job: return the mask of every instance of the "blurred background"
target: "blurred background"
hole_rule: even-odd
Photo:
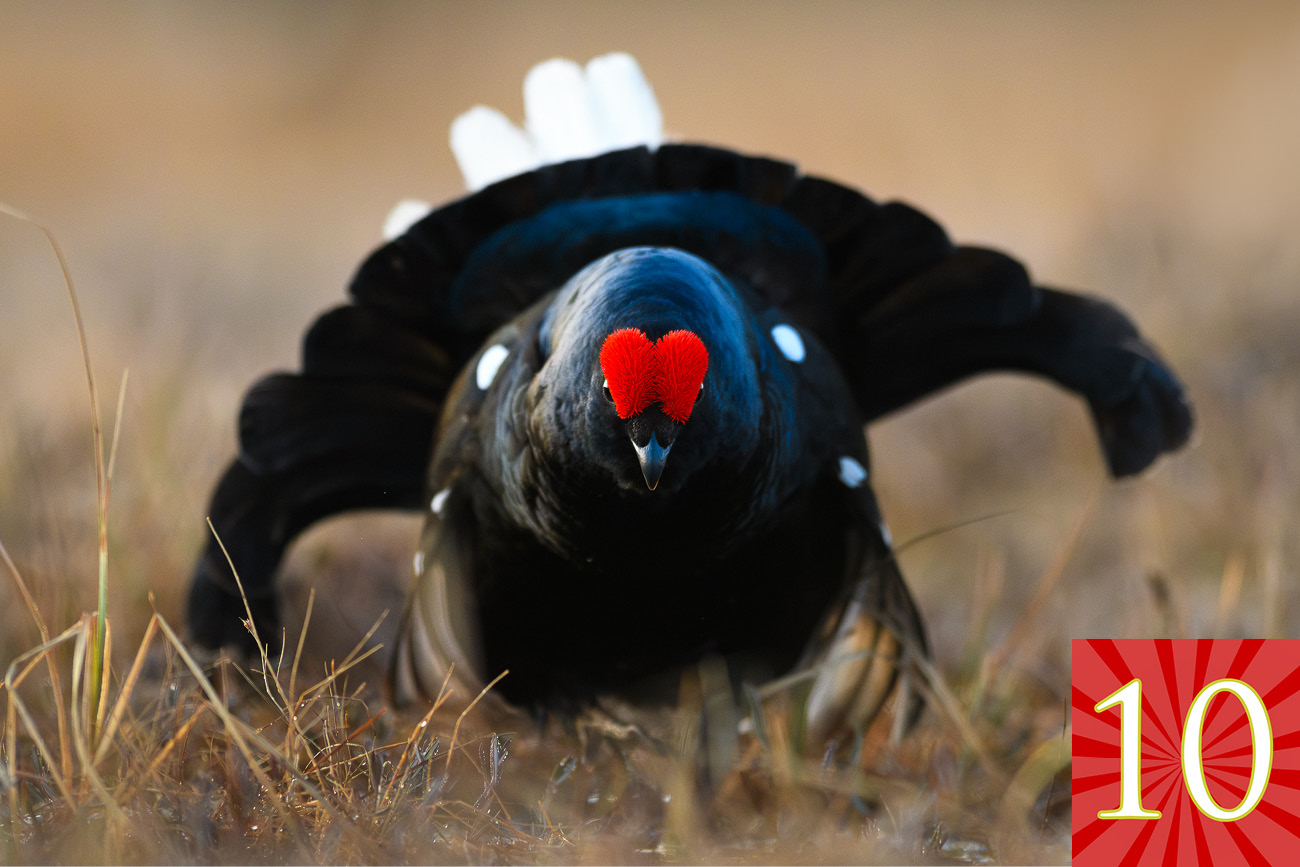
[[[241,392],[264,371],[295,366],[301,333],[318,312],[341,301],[352,270],[378,242],[385,214],[403,196],[444,203],[464,192],[446,140],[451,119],[478,102],[522,120],[521,80],[532,64],[557,55],[584,61],[615,49],[634,54],[657,92],[671,136],[784,158],[881,199],[905,199],[939,219],[956,239],[1013,251],[1042,283],[1100,293],[1129,311],[1185,379],[1200,416],[1196,443],[1137,480],[1108,483],[1083,404],[1037,381],[995,376],[942,395],[872,427],[876,487],[921,605],[929,617],[942,668],[963,667],[994,647],[1053,694],[1068,695],[1069,637],[1300,635],[1295,576],[1300,548],[1291,526],[1300,501],[1300,7],[1290,3],[983,3],[715,2],[704,4],[236,2],[91,4],[41,1],[0,4],[0,200],[47,222],[64,247],[81,298],[106,426],[111,428],[120,379],[130,368],[110,512],[112,615],[120,651],[131,651],[152,604],[178,623],[190,566],[205,537],[204,513],[213,482],[235,448],[234,423]],[[95,490],[88,401],[70,306],[54,255],[34,226],[0,217],[0,536],[57,628],[95,604]],[[335,618],[324,639],[348,646],[383,606],[399,606],[419,521],[369,518],[311,534],[295,555],[290,592],[342,578],[356,604],[323,593],[315,616]],[[0,578],[0,664],[38,641],[7,574]]]

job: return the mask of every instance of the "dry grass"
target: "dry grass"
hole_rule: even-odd
[[[1069,639],[1090,636],[1298,636],[1295,515],[1300,513],[1300,247],[1296,243],[1296,11],[1287,5],[1132,4],[935,6],[825,3],[814,16],[783,4],[553,8],[518,4],[506,21],[468,5],[285,5],[269,19],[247,8],[38,3],[0,8],[0,193],[56,224],[83,285],[87,324],[106,399],[130,364],[110,506],[105,448],[93,446],[83,367],[56,262],[38,232],[7,220],[0,235],[0,540],[7,546],[0,564],[0,862],[1067,862],[1069,790],[1061,774],[1069,688]],[[386,206],[403,195],[447,200],[459,186],[441,139],[452,116],[478,100],[518,113],[518,79],[531,63],[558,52],[581,58],[620,47],[639,56],[655,84],[674,132],[786,158],[879,195],[917,201],[963,239],[1016,250],[1044,281],[1091,288],[1127,308],[1186,380],[1199,415],[1198,442],[1137,481],[1107,484],[1083,408],[1039,384],[1000,377],[971,384],[874,427],[874,485],[902,548],[901,563],[930,622],[936,652],[929,711],[900,745],[873,730],[858,753],[810,762],[792,744],[779,715],[731,747],[699,744],[711,676],[705,671],[680,709],[638,716],[634,729],[597,718],[538,726],[457,694],[426,716],[387,709],[378,686],[395,616],[362,641],[384,610],[399,607],[419,523],[373,515],[330,522],[298,543],[285,578],[286,659],[196,660],[174,638],[188,574],[206,535],[203,504],[233,445],[232,421],[241,391],[261,371],[293,364],[298,337],[314,311],[339,301],[348,272],[372,244]],[[92,702],[94,634],[102,623],[108,645],[101,702]],[[106,562],[105,617],[86,617],[96,607]]]
[[[149,552],[109,544],[117,587],[107,620],[120,636],[97,706],[91,662],[97,617],[78,613],[94,600],[96,548],[25,552],[26,564],[6,559],[7,581],[27,602],[6,612],[6,714],[0,752],[0,851],[9,862],[550,862],[1063,863],[1068,861],[1068,638],[1083,635],[1291,634],[1295,594],[1285,574],[1296,553],[1275,518],[1295,504],[1293,453],[1257,401],[1278,399],[1280,380],[1264,377],[1250,394],[1212,387],[1219,381],[1175,342],[1169,349],[1194,384],[1205,441],[1144,480],[1104,486],[1086,428],[1030,400],[1041,386],[977,386],[880,426],[876,458],[909,439],[912,454],[945,453],[945,472],[935,481],[924,462],[905,468],[881,462],[876,481],[907,536],[924,536],[899,548],[932,622],[938,658],[926,678],[930,709],[907,739],[890,743],[887,720],[839,754],[809,758],[778,711],[733,745],[701,736],[710,719],[731,728],[747,709],[717,708],[708,670],[684,687],[682,707],[656,712],[616,711],[538,726],[487,701],[466,711],[471,696],[450,696],[422,715],[388,709],[376,685],[389,624],[358,624],[353,604],[294,592],[304,574],[326,585],[365,587],[372,607],[391,602],[410,549],[410,526],[346,520],[307,537],[290,560],[287,598],[293,630],[282,658],[196,660],[156,608],[176,610],[182,585],[159,585],[169,601],[153,604],[150,567],[183,574],[198,538],[149,536],[160,515],[136,507],[127,520],[66,513],[80,534],[104,524]],[[1215,366],[1270,317],[1291,315],[1285,306],[1264,312],[1235,310],[1219,346],[1206,347]],[[1064,502],[1014,502],[1045,483],[1072,492]],[[1261,423],[1245,441],[1221,435],[1242,414]],[[55,470],[44,464],[5,467],[11,478]],[[1281,371],[1300,382],[1300,359],[1291,358]],[[361,632],[347,656],[338,636]],[[1036,467],[1054,467],[1048,480],[1029,479]],[[185,476],[153,485],[195,485]]]
[[[246,669],[224,657],[200,664],[163,615],[151,615],[124,675],[114,671],[107,598],[109,493],[123,398],[106,460],[91,360],[70,273],[53,234],[46,233],[67,282],[89,383],[92,444],[96,452],[99,608],[53,636],[21,570],[2,546],[0,554],[41,641],[11,660],[2,683],[7,709],[0,746],[0,844],[10,862],[460,862],[942,861],[1062,860],[1068,848],[1068,737],[1057,701],[1006,673],[1065,568],[1078,533],[1044,573],[1020,623],[990,655],[976,653],[956,689],[928,663],[920,687],[933,710],[928,721],[901,742],[888,737],[889,720],[817,759],[780,701],[766,702],[750,690],[744,710],[735,706],[726,674],[707,663],[685,676],[680,707],[654,710],[612,706],[593,709],[576,719],[530,720],[486,697],[444,694],[420,717],[391,713],[359,667],[382,648],[372,641],[382,617],[347,654],[324,662],[324,675],[313,681],[302,669],[315,598],[309,594],[294,652],[271,659],[254,631],[261,653]]]
[[[539,727],[514,719],[514,730],[488,729],[494,718],[442,698],[422,716],[393,713],[350,673],[367,652],[359,647],[314,683],[300,671],[298,653],[244,670],[227,660],[200,665],[163,617],[153,615],[127,672],[108,686],[107,717],[92,725],[87,649],[95,631],[89,616],[14,662],[8,670],[0,838],[7,860],[17,863],[82,861],[183,863],[666,862],[921,862],[1063,861],[1068,854],[1068,750],[1055,697],[982,666],[953,693],[933,671],[936,711],[902,744],[891,745],[877,729],[851,754],[811,760],[791,743],[783,717],[769,713],[759,735],[746,735],[723,762],[700,739],[703,690],[676,710],[620,716],[640,724],[624,725],[600,714]],[[59,711],[49,684],[32,675],[43,662],[70,674],[71,692]],[[52,740],[66,727],[72,746]]]

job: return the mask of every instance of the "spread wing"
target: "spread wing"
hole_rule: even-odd
[[[643,245],[675,246],[704,257],[819,336],[840,361],[864,416],[871,420],[964,378],[989,370],[1016,370],[1043,375],[1088,400],[1112,472],[1132,474],[1188,439],[1193,417],[1178,380],[1122,313],[1102,301],[1035,287],[1017,261],[997,252],[954,246],[936,223],[906,204],[876,202],[846,187],[798,173],[791,164],[696,145],[626,150],[544,167],[500,182],[431,213],[366,259],[350,286],[351,302],[320,317],[305,339],[301,372],[273,374],[249,390],[240,417],[240,453],[215,489],[209,514],[247,593],[264,639],[275,634],[271,579],[286,547],[306,526],[331,514],[358,508],[420,509],[436,423],[452,380],[488,335],[590,261],[615,249]],[[192,635],[207,645],[248,644],[230,566],[214,539],[196,567],[188,611]]]

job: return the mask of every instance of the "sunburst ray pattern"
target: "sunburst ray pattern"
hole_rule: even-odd
[[[1129,867],[1133,865],[1286,865],[1300,863],[1300,640],[1255,640],[1082,639],[1073,641],[1073,864]],[[1188,715],[1198,694],[1217,681],[1242,681],[1259,697],[1266,711],[1272,760],[1262,797],[1252,811],[1234,821],[1220,821],[1205,813],[1189,790],[1182,750]],[[1220,809],[1232,811],[1247,798],[1253,775],[1265,770],[1255,765],[1254,735],[1260,733],[1258,723],[1252,727],[1242,698],[1222,690],[1209,699],[1201,727],[1199,758],[1209,795]],[[1117,809],[1121,803],[1121,730],[1140,719],[1141,753],[1139,785],[1142,809],[1161,813],[1159,819],[1101,818],[1098,813]],[[1118,703],[1098,712],[1095,707],[1135,679],[1141,682],[1141,713],[1131,712],[1126,723]]]

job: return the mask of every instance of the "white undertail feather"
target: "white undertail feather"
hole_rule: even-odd
[[[413,199],[403,199],[390,211],[383,225],[383,239],[389,241],[405,233],[410,227],[432,211],[432,205],[425,201]]]
[[[499,111],[485,106],[476,106],[458,117],[451,125],[450,140],[451,148],[471,192],[480,189],[498,180],[537,168],[541,163],[531,139]]]
[[[523,131],[511,123],[502,113],[479,105],[457,118],[451,129],[451,147],[471,192],[499,180],[548,164],[640,145],[656,149],[663,139],[662,118],[655,96],[634,58],[622,52],[593,58],[584,69],[571,60],[555,59],[538,64],[526,76],[524,86],[526,120]]]
[[[541,163],[550,163],[591,156],[601,151],[601,125],[581,67],[573,61],[557,58],[535,65],[525,77],[523,86],[526,126]]]
[[[626,53],[613,53],[591,59],[586,68],[586,79],[596,115],[601,120],[604,139],[604,150],[617,150],[644,144],[652,150],[658,147],[664,137],[662,115],[654,93],[634,58]]]

